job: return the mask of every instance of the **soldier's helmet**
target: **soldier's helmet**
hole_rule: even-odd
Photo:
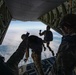
[[[48,26],[45,28],[49,30],[50,28],[50,26]]]
[[[63,28],[63,26],[70,27],[76,29],[76,14],[69,14],[65,15],[62,19],[60,23],[60,27]]]
[[[30,33],[27,32],[26,34],[22,34],[21,37],[23,39],[27,38],[28,37]]]

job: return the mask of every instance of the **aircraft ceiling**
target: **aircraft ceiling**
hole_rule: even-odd
[[[2,42],[4,37],[9,26],[9,24],[11,20],[11,19],[25,21],[40,21],[46,24],[47,25],[48,25],[53,29],[59,33],[63,35],[60,29],[59,28],[59,24],[63,16],[67,14],[73,12],[71,13],[75,13],[76,15],[76,0],[0,0],[0,22],[1,20],[0,24],[1,22],[0,27],[1,25],[0,30],[0,35],[1,33],[0,40],[0,45]],[[71,7],[72,7],[72,11],[71,12]]]
[[[40,16],[51,10],[55,8],[67,0],[5,0],[5,2],[13,18],[14,19],[15,19],[23,21],[37,21]]]

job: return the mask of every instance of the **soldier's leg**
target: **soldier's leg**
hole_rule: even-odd
[[[47,46],[52,53],[53,57],[54,56],[54,52],[49,45],[51,43],[49,42],[45,43],[47,44]]]
[[[46,49],[46,48],[43,42],[44,52]]]
[[[26,52],[24,61],[27,62],[27,61],[29,57],[29,49],[26,49]]]
[[[44,74],[41,63],[41,55],[42,54],[38,55],[34,52],[32,52],[32,55],[31,55],[35,64],[36,67],[39,74],[37,75],[44,75]]]

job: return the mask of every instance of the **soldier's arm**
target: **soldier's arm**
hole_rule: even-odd
[[[18,48],[8,60],[6,63],[10,68],[14,70],[15,69],[17,69],[19,63],[23,57],[25,53],[27,45],[25,40],[23,40],[20,44]]]
[[[41,36],[45,34],[45,31],[41,32],[39,32],[40,37]]]

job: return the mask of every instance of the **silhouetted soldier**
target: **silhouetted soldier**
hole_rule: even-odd
[[[62,40],[57,54],[56,59],[56,63],[54,64],[54,68],[51,70],[53,70],[57,73],[54,74],[59,75],[73,75],[73,71],[76,66],[76,14],[68,14],[64,16],[60,23],[60,28],[63,34]],[[49,75],[51,75],[50,73]]]
[[[52,42],[53,38],[52,30],[51,32],[50,30],[50,26],[48,26],[45,28],[47,29],[42,32],[41,33],[41,29],[39,33],[40,36],[44,35],[44,41],[43,39],[44,43],[46,43],[47,46],[52,53],[53,57],[54,56],[54,52],[53,51],[50,47],[49,45],[51,40]]]
[[[41,55],[43,43],[43,40],[40,38],[34,35],[30,35],[30,37],[28,32],[27,34],[23,34],[21,38],[24,39],[26,39],[28,41],[27,44],[26,53],[26,57],[25,61],[27,61],[29,56],[29,48],[33,49],[32,50],[32,55],[31,55],[34,61],[36,67],[39,74],[40,75],[44,75],[44,73],[42,69],[41,60]]]

